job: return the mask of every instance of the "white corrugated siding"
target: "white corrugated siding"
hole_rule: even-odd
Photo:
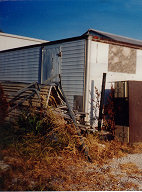
[[[40,47],[35,47],[33,48],[21,49],[12,51],[2,52],[0,54],[0,80],[5,81],[10,80],[8,81],[25,82],[30,83],[34,81],[39,81],[40,63]]]
[[[60,44],[52,44],[54,45],[49,45],[44,47],[42,53],[43,53],[42,70],[42,82],[43,82],[48,79],[58,75],[59,76],[55,78],[54,77],[53,81],[59,81],[59,77],[61,62],[61,57],[58,56],[58,55],[60,52]]]
[[[74,100],[74,96],[82,96],[83,98],[84,90],[84,82],[85,60],[85,40],[75,40],[77,41],[65,42],[60,44],[48,45],[44,48],[47,49],[53,49],[55,47],[59,47],[62,53],[61,62],[59,63],[61,63],[59,67],[59,73],[61,74],[62,86],[71,106],[73,107]],[[20,82],[28,82],[39,81],[41,68],[40,70],[40,66],[41,59],[40,54],[40,46],[36,47],[11,51],[3,52],[0,53],[0,80],[6,80]],[[46,70],[48,73],[48,63],[47,66],[47,71],[43,66],[43,70]]]
[[[62,56],[61,73],[62,85],[65,93],[68,98],[70,104],[73,108],[74,95],[81,96],[83,96],[84,88],[84,79],[85,61],[85,40],[76,40],[78,41],[67,42],[62,44],[61,48],[62,52]]]

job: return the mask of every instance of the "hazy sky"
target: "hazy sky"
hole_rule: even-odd
[[[84,33],[90,28],[125,36],[138,39],[142,39],[142,0],[0,0],[0,29],[7,33],[20,35],[48,40],[54,40],[77,36],[78,36]]]

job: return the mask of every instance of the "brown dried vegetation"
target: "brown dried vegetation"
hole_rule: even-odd
[[[7,115],[8,107],[8,103],[5,95],[4,94],[3,88],[2,87],[0,83],[0,125],[2,123]]]
[[[110,159],[114,157],[119,157],[124,155],[127,153],[132,151],[132,147],[125,145],[123,145],[119,142],[115,140],[110,142],[101,141],[97,135],[89,134],[84,137],[85,142],[89,149],[89,154],[92,160],[91,164],[85,159],[84,155],[80,150],[80,139],[73,124],[70,124],[64,120],[61,113],[59,113],[52,107],[48,107],[46,110],[42,108],[38,112],[36,108],[30,108],[29,114],[24,112],[17,124],[20,127],[16,128],[9,126],[9,128],[13,130],[13,132],[8,138],[11,142],[7,145],[5,145],[8,128],[1,127],[1,134],[4,139],[0,147],[2,158],[10,167],[6,172],[0,170],[1,190],[23,191],[30,190],[42,190],[46,191],[53,190],[63,191],[72,190],[83,190],[87,191],[92,190],[124,190],[128,189],[133,185],[129,183],[120,185],[118,181],[109,169],[103,169],[102,165]]]

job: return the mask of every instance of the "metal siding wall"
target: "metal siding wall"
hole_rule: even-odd
[[[34,81],[39,81],[39,74],[40,66],[39,68],[40,62],[40,46],[38,47],[30,48],[11,51],[0,53],[0,80],[5,81],[10,80],[8,81],[25,82],[30,83]]]
[[[129,81],[129,127],[130,139],[130,143],[138,142],[142,142],[142,117],[141,119],[142,113],[142,82],[140,81]]]
[[[61,45],[62,44],[56,44],[54,45],[49,45],[44,47],[43,49],[43,53],[42,70],[42,82],[43,82],[48,79],[52,77],[58,75],[59,77],[61,62],[61,57],[57,55],[60,53]],[[58,76],[57,78],[53,79],[53,81],[59,81],[59,80]]]
[[[62,44],[62,58],[61,73],[62,85],[66,95],[68,98],[70,104],[73,108],[74,96],[74,95],[83,96],[84,92],[84,79],[85,61],[85,40],[79,40],[77,41],[67,42]]]

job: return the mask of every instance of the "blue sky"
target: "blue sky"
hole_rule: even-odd
[[[0,0],[0,29],[7,33],[14,34],[36,38],[44,39],[49,41],[71,37],[78,36],[86,32],[90,28],[91,28],[129,37],[142,40],[142,0]]]

